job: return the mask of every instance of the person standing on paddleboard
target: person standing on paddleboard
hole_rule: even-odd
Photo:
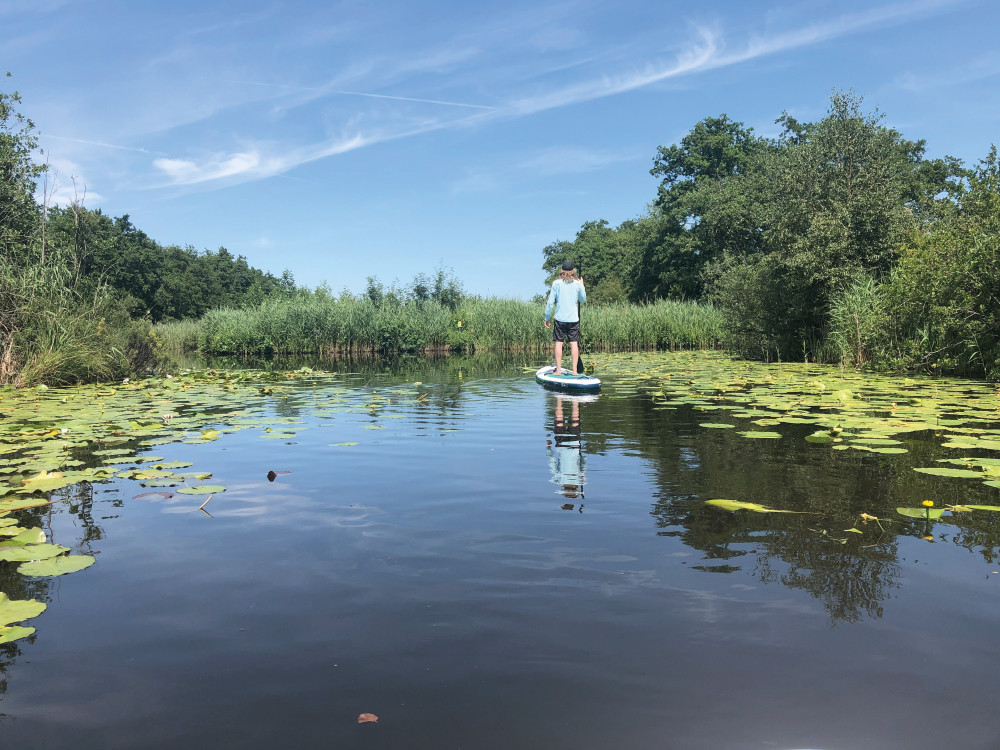
[[[552,327],[553,335],[555,364],[552,372],[560,373],[564,341],[570,341],[573,376],[579,375],[579,303],[586,303],[586,294],[583,279],[578,277],[576,269],[572,261],[567,260],[563,263],[559,278],[553,281],[548,297],[544,315],[544,324],[546,328]]]

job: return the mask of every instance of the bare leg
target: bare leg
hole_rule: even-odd
[[[571,366],[574,375],[580,374],[577,371],[579,355],[579,343],[575,341],[570,342],[571,355],[572,359]]]
[[[554,345],[554,354],[556,369],[556,375],[561,371],[561,365],[563,350],[563,341],[557,341]]]

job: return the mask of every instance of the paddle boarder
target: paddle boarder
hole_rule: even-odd
[[[586,303],[586,294],[583,280],[579,277],[572,261],[566,260],[562,265],[559,278],[553,281],[548,297],[544,314],[544,324],[547,329],[551,327],[553,331],[554,353],[555,364],[552,372],[560,373],[564,341],[569,340],[572,359],[572,371],[574,376],[579,375],[579,303]]]

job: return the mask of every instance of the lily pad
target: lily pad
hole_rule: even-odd
[[[60,555],[69,551],[68,547],[56,544],[31,544],[11,547],[0,547],[0,560],[19,562],[42,560]]]
[[[169,469],[186,468],[192,466],[193,462],[174,461],[166,462],[153,464],[153,468],[159,470]]]
[[[782,510],[769,508],[756,503],[723,499],[713,499],[706,501],[708,504],[731,511],[746,510],[763,513],[801,513],[800,511]]]
[[[754,439],[779,439],[783,436],[778,432],[764,431],[742,431],[738,433],[742,437]]]
[[[5,626],[31,618],[36,616],[46,609],[47,604],[34,600],[10,600],[6,593],[0,592],[0,626]]]
[[[955,469],[940,467],[922,467],[920,468],[914,468],[914,471],[926,474],[937,476],[961,478],[973,478],[980,479],[984,477],[984,472],[966,469]]]
[[[937,508],[914,508],[896,507],[898,513],[904,516],[914,518],[935,520],[940,518],[945,510]]]
[[[9,626],[7,627],[0,627],[0,644],[6,643],[30,636],[35,632],[35,627]]]
[[[702,423],[698,425],[703,428],[718,429],[727,429],[734,428],[735,425],[723,423]]]
[[[177,490],[179,494],[201,495],[202,494],[214,494],[226,491],[226,487],[219,485],[198,485],[200,486],[188,487],[184,487]]]
[[[38,577],[54,577],[79,571],[89,567],[94,564],[95,558],[89,555],[69,555],[24,563],[18,567],[18,572],[25,576]]]

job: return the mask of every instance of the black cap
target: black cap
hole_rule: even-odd
[[[571,260],[565,260],[562,265],[562,270],[567,271],[574,270],[575,266]]]

